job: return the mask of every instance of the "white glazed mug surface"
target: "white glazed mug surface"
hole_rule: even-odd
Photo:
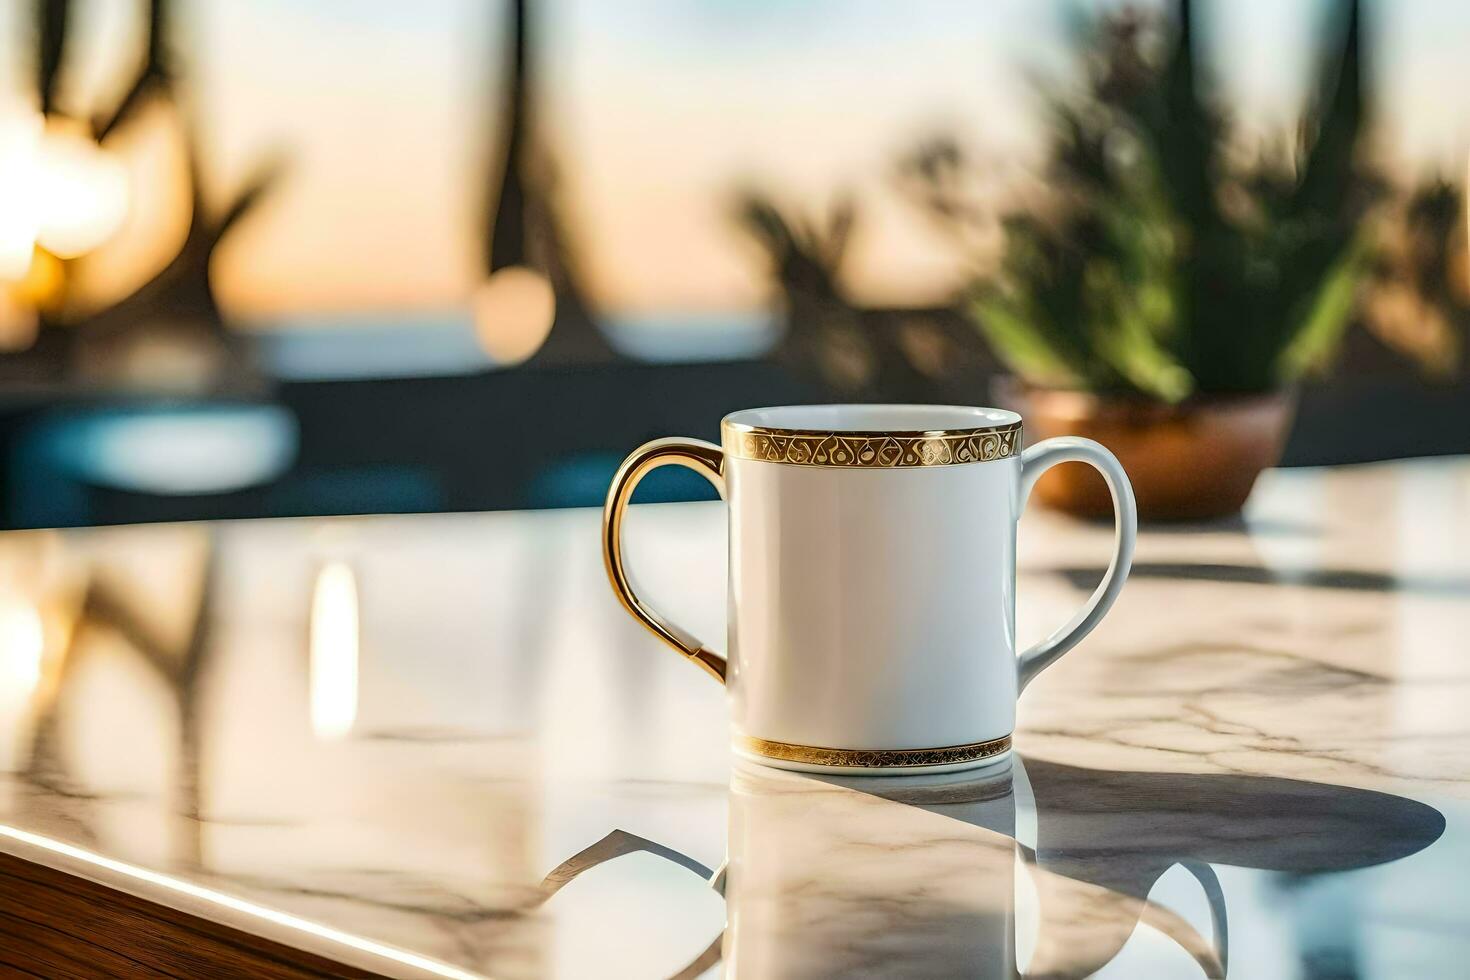
[[[1008,757],[1018,694],[1033,677],[1088,634],[1115,600],[1131,563],[1137,521],[1131,487],[1115,457],[1094,441],[1070,437],[1048,440],[1022,452],[1020,416],[996,409],[921,405],[828,405],[755,409],[734,413],[722,421],[722,446],[686,439],[655,440],[631,454],[613,481],[604,513],[604,556],[614,590],[627,609],[654,633],[729,687],[735,751],[767,764],[806,771],[940,771],[992,764]],[[621,520],[638,481],[653,468],[670,463],[690,467],[710,479],[728,503],[730,534],[728,661],[645,605],[629,584],[622,558]],[[1117,529],[1115,555],[1100,585],[1076,617],[1019,657],[1015,649],[1015,547],[1017,522],[1032,485],[1046,467],[1068,460],[1085,461],[1100,470],[1114,495]]]

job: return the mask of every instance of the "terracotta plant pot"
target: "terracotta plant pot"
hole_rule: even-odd
[[[1106,445],[1119,459],[1129,475],[1136,494],[1140,519],[1197,520],[1227,516],[1241,510],[1260,472],[1278,462],[1294,409],[1294,399],[1285,392],[1198,398],[1173,406],[1123,396],[1102,396],[1075,391],[1017,387],[1014,399],[1023,414],[1027,443],[1062,435],[1081,435]],[[1033,490],[1037,498],[1050,507],[1080,516],[1103,517],[1112,514],[1111,500],[1103,481],[1090,466],[1070,463],[1048,470]]]

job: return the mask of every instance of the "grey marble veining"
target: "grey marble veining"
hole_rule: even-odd
[[[1029,689],[1021,704],[1017,764],[1002,774],[828,780],[730,763],[721,690],[624,618],[602,580],[594,512],[259,522],[0,535],[0,848],[397,976],[1008,976],[1455,977],[1470,960],[1470,640],[1470,462],[1439,461],[1268,473],[1241,522],[1144,533],[1133,580],[1104,626]],[[627,524],[632,566],[644,590],[706,637],[723,632],[723,514],[718,504],[636,507]],[[1018,621],[1023,643],[1065,618],[1100,576],[1112,532],[1034,510],[1022,521]]]

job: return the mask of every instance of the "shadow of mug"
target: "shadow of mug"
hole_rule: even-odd
[[[1158,907],[1146,901],[1158,878],[1177,864],[1199,880],[1208,901],[1221,974],[1228,965],[1228,929],[1224,894],[1212,866],[1218,864],[1296,875],[1310,875],[1364,868],[1399,860],[1431,846],[1445,830],[1444,816],[1430,805],[1385,792],[1270,776],[1117,771],[1082,768],[1029,757],[1022,763],[1036,815],[1035,865],[1062,880],[1086,883],[1132,900],[1115,908],[1145,915]],[[1048,975],[1087,976],[1117,955],[1137,925],[1138,917],[1125,913],[1094,922],[1087,938],[1087,955],[1078,962],[1079,947],[1072,943],[1066,956],[1076,967]],[[1048,928],[1047,897],[1044,886],[1037,959],[1057,958],[1051,941],[1060,934]]]

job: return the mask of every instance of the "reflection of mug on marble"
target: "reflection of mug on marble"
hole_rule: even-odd
[[[729,851],[726,882],[727,922],[724,951],[727,976],[767,978],[863,976],[965,976],[1002,978],[1016,976],[1014,799],[1009,766],[989,769],[984,779],[949,775],[922,777],[931,801],[918,805],[858,787],[841,775],[818,780],[748,765],[736,765],[731,782]],[[915,781],[868,778],[866,783],[887,782],[887,790],[915,786]]]
[[[604,512],[604,554],[613,589],[642,625],[730,687],[737,751],[772,765],[809,771],[944,770],[991,764],[1008,756],[1018,691],[1089,632],[1112,605],[1128,572],[1136,525],[1133,496],[1123,468],[1101,445],[1078,437],[1048,440],[1021,452],[1021,419],[1008,411],[966,407],[829,405],[746,410],[722,421],[723,447],[687,439],[658,439],[632,453],[613,480]],[[704,474],[727,499],[729,512],[729,661],[648,607],[632,588],[623,561],[620,526],[636,485],[649,471],[671,463]],[[1015,528],[1030,487],[1047,467],[1073,459],[1100,470],[1116,498],[1117,540],[1112,564],[1089,602],[1070,622],[1018,658],[1014,652]]]

